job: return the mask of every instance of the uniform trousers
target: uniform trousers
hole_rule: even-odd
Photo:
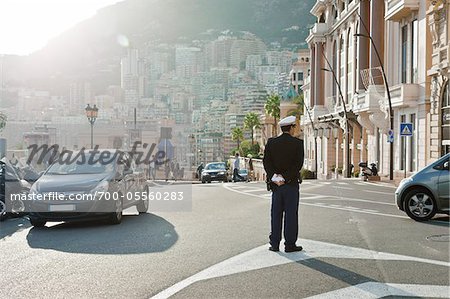
[[[280,186],[275,186],[272,195],[271,218],[271,225],[270,244],[275,247],[278,247],[281,240],[283,217],[284,213],[284,232],[285,246],[294,246],[298,237],[298,217],[299,195],[299,183],[287,184]]]

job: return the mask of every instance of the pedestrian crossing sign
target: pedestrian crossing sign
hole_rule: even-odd
[[[413,128],[412,123],[401,123],[400,126],[400,135],[403,136],[412,136],[413,134]]]

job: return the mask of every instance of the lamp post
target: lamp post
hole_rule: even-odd
[[[314,148],[315,170],[314,175],[316,180],[317,179],[318,167],[318,160],[317,145],[317,141],[318,131],[315,127],[311,114],[311,113],[308,106],[304,103],[306,109],[309,117],[314,134]]]
[[[382,62],[377,48],[372,37],[370,35],[366,25],[359,14],[358,12],[357,14],[367,34],[362,34],[358,33],[353,35],[356,37],[361,37],[369,39],[374,50],[382,71],[383,79],[388,99],[389,108],[390,122],[390,129],[393,133],[394,127],[393,129],[394,121],[394,115],[393,111],[392,106],[390,91],[387,80],[387,77],[385,72],[384,65]],[[393,148],[393,142],[390,142],[390,169],[389,174],[390,180],[393,180],[394,159]]]
[[[85,109],[86,116],[88,120],[91,125],[91,146],[92,150],[94,148],[93,135],[93,127],[98,115],[98,109],[95,103],[93,107],[92,108],[88,103]]]
[[[338,81],[335,73],[333,68],[331,67],[330,63],[324,53],[322,53],[326,61],[329,68],[329,69],[326,68],[322,68],[323,71],[330,72],[332,73],[334,81],[338,87],[339,96],[342,104],[343,106],[345,122],[345,126],[344,131],[346,142],[345,147],[346,147],[345,151],[345,155],[347,164],[346,169],[346,173],[345,177],[350,178],[351,176],[350,150],[350,137],[349,122],[348,113],[342,92],[341,87]]]

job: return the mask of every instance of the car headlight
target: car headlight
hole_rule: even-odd
[[[102,181],[94,188],[90,191],[91,194],[95,194],[97,192],[107,192],[109,188],[109,183],[106,181]]]
[[[222,172],[217,173],[220,175],[224,175],[226,173],[222,171]]]

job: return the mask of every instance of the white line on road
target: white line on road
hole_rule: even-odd
[[[353,210],[340,207],[331,207],[327,205],[313,203],[309,203],[303,202],[301,200],[300,205],[303,205],[316,207],[332,209],[348,211],[359,213],[370,214],[378,216],[383,216],[397,218],[405,219],[409,219],[409,217],[405,216],[389,214],[382,213],[378,212],[374,212],[362,210]],[[222,186],[230,191],[242,194],[247,196],[251,196],[266,199],[266,196],[258,195],[244,192],[239,190],[235,190],[224,184]],[[348,200],[350,199],[345,199]]]
[[[311,195],[322,196],[321,199],[334,200],[353,201],[360,202],[364,202],[376,204],[387,205],[393,206],[397,205],[395,203],[391,203],[375,201],[367,200],[363,199],[351,198],[347,198],[335,196],[323,195],[319,195],[314,193],[302,192],[300,193],[306,195]]]
[[[391,192],[383,192],[379,191],[365,190],[365,192],[375,193],[379,194],[383,194],[392,196],[395,195]]]
[[[289,253],[275,253],[268,250],[268,245],[263,245],[225,260],[185,279],[166,289],[151,298],[154,299],[168,298],[196,282],[208,279],[220,277],[260,269],[316,258],[358,259],[373,260],[389,260],[413,262],[426,263],[446,267],[450,267],[450,262],[427,259],[409,256],[375,251],[367,249],[353,247],[305,239],[300,239],[297,243],[302,245],[306,250],[301,252]],[[356,296],[349,296],[341,298],[353,298]]]
[[[354,188],[349,187],[335,186],[333,187],[336,188],[346,190],[354,190]]]

